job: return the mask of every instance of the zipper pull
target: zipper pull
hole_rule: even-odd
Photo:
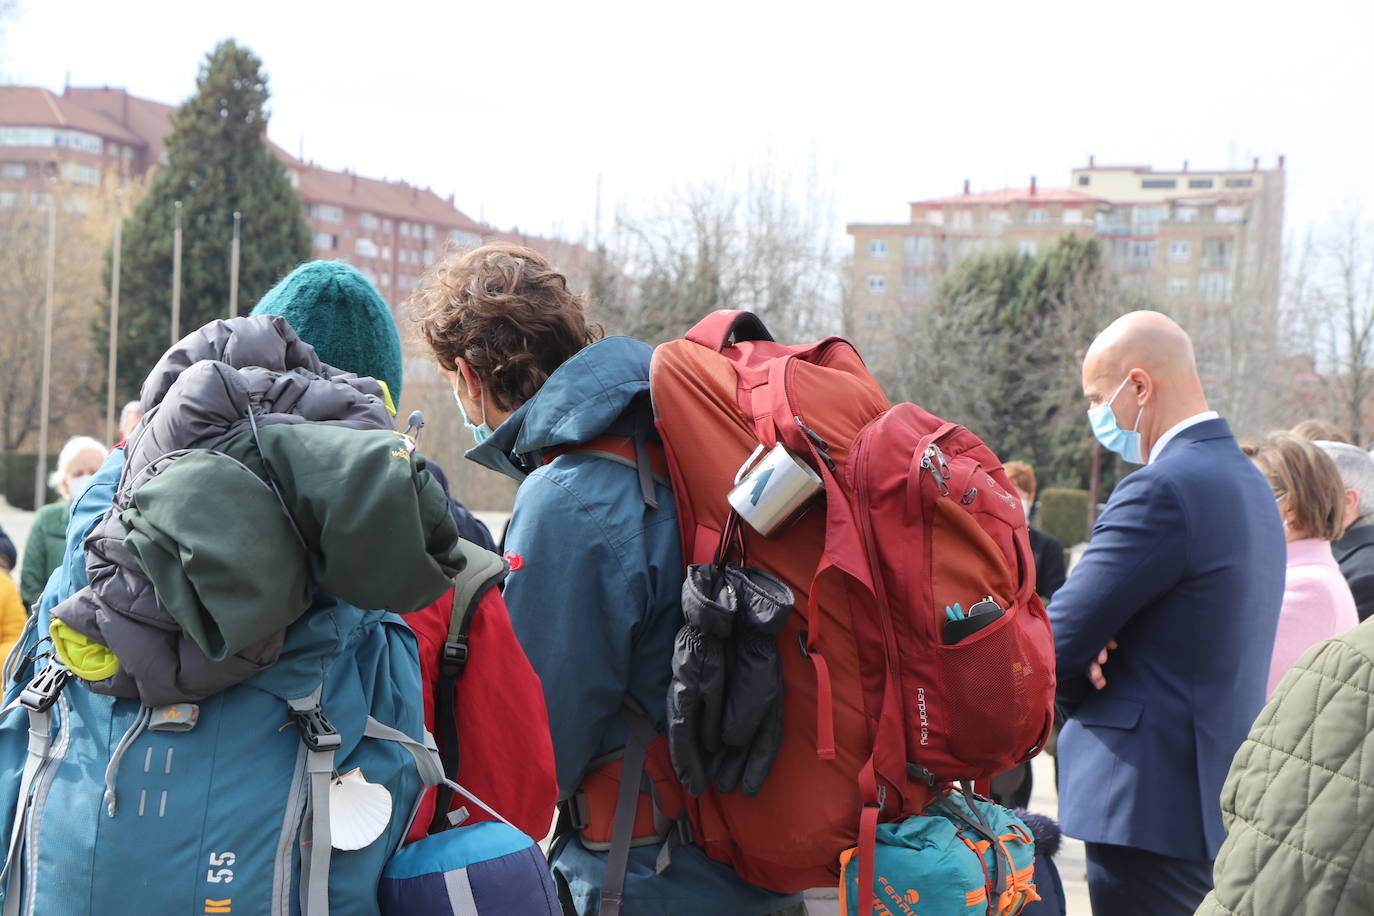
[[[922,461],[922,468],[930,472],[931,476],[935,479],[941,496],[945,497],[949,496],[950,491],[946,482],[948,478],[948,468],[939,449],[932,445],[927,448]]]
[[[794,420],[803,433],[810,439],[817,450],[821,458],[832,473],[836,473],[836,466],[833,460],[828,454],[829,446],[827,442],[804,423],[798,415],[794,415]]]
[[[972,487],[961,499],[961,504],[967,506],[972,504],[976,500],[979,491],[976,487]]]

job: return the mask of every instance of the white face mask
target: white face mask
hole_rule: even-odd
[[[80,496],[89,485],[93,477],[93,474],[79,474],[68,478],[67,484],[71,499],[74,500]]]

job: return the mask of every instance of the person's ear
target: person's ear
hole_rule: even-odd
[[[465,386],[468,397],[475,401],[480,400],[482,393],[482,385],[476,374],[464,358],[455,358],[455,364]]]
[[[1345,513],[1343,519],[1343,528],[1347,528],[1358,518],[1360,506],[1360,499],[1359,492],[1353,488],[1345,488]]]
[[[1144,370],[1136,368],[1129,371],[1128,376],[1130,380],[1129,385],[1135,389],[1135,399],[1137,404],[1143,406],[1152,394],[1154,389],[1153,381],[1149,374]]]

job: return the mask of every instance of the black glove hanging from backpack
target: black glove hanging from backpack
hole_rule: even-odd
[[[775,639],[785,626],[794,601],[792,590],[775,578],[757,569],[713,563],[691,566],[681,594],[686,625],[677,635],[668,700],[668,741],[673,764],[680,781],[694,797],[700,795],[712,779],[718,791],[730,794],[740,788],[750,797],[760,790],[780,747],[783,724],[783,679]]]
[[[733,584],[738,604],[728,672],[728,687],[721,737],[724,748],[717,754],[714,778],[717,791],[728,794],[738,789],[748,797],[758,794],[780,748],[783,730],[784,686],[781,664],[777,651],[777,637],[785,627],[795,602],[792,591],[778,579],[757,569],[726,567],[726,577]]]
[[[682,604],[686,624],[677,635],[673,656],[673,677],[670,683],[667,704],[667,737],[672,762],[681,782],[694,797],[704,792],[711,775],[711,758],[721,747],[720,736],[726,686],[726,641],[732,632],[736,610],[736,596],[722,569],[713,563],[690,566],[682,588]]]

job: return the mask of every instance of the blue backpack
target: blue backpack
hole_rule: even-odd
[[[289,629],[279,662],[243,683],[199,703],[148,709],[135,700],[99,696],[68,680],[66,670],[42,650],[50,609],[86,582],[81,543],[109,502],[115,478],[106,468],[73,508],[66,560],[50,581],[39,608],[5,666],[4,719],[0,726],[0,837],[8,841],[0,888],[4,916],[108,916],[121,913],[238,914],[242,916],[377,916],[377,889],[384,866],[403,841],[423,789],[444,780],[422,717],[422,691],[415,639],[400,618],[378,611],[364,611],[319,594],[313,609]],[[391,812],[380,836],[360,849],[332,850],[329,797],[335,774],[355,770],[390,793]]]

